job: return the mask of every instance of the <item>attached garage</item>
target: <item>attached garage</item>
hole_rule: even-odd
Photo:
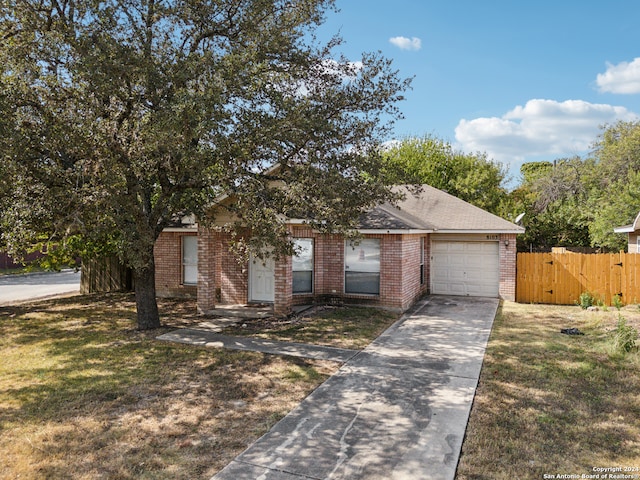
[[[498,297],[500,286],[500,270],[499,247],[498,241],[467,241],[445,240],[433,240],[431,248],[431,293],[436,294],[470,296]]]

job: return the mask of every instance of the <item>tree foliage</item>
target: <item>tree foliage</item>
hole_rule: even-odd
[[[632,223],[640,211],[640,172],[628,172],[628,176],[613,183],[605,190],[606,194],[596,196],[593,201],[599,205],[593,220],[589,227],[590,238],[593,245],[600,245],[614,251],[625,250],[628,244],[626,234],[615,234],[613,228]]]
[[[502,185],[505,178],[505,171],[502,166],[487,159],[486,153],[468,154],[457,151],[447,142],[431,136],[426,136],[421,138],[407,138],[388,148],[385,155],[388,182],[398,184],[426,184],[445,191],[470,203],[494,213],[499,213],[501,203],[507,194]]]
[[[525,164],[521,169],[522,181],[518,188],[510,194],[511,210],[525,213],[524,222],[527,231],[521,239],[521,247],[548,248],[555,246],[575,246],[617,251],[625,248],[627,243],[626,235],[614,233],[613,228],[632,222],[640,209],[640,122],[621,122],[604,128],[594,145],[592,156],[588,158],[559,159],[553,162],[537,162]]]
[[[3,235],[14,250],[43,235],[58,242],[73,237],[98,245],[110,243],[134,271],[139,328],[160,326],[155,297],[153,246],[160,232],[177,216],[194,212],[204,222],[207,205],[222,192],[235,194],[234,213],[266,243],[277,243],[284,231],[283,218],[303,211],[325,229],[348,229],[361,209],[392,196],[381,180],[381,162],[376,148],[399,113],[395,105],[409,82],[399,79],[388,60],[376,54],[366,54],[356,63],[335,55],[339,38],[321,46],[311,34],[332,6],[332,0],[221,0],[212,2],[163,0],[30,0],[0,4],[0,78],[5,94],[0,98],[5,136],[1,139],[2,162],[12,166],[11,209],[3,205]],[[276,163],[282,166],[268,175],[261,174]]]
[[[591,244],[596,245],[601,245],[613,250],[621,250],[627,247],[627,241],[626,234],[615,234],[612,228],[632,223],[640,211],[640,121],[634,122],[620,122],[605,128],[595,144],[594,155],[598,162],[598,177],[599,183],[592,196],[590,205],[595,213],[594,220],[590,226]]]
[[[594,154],[599,163],[599,172],[601,176],[602,185],[606,187],[626,179],[631,173],[640,171],[640,121],[633,122],[621,121],[603,129],[601,134],[595,143]]]

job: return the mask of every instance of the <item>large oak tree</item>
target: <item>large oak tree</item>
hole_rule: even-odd
[[[362,209],[392,196],[382,181],[378,146],[399,114],[396,104],[409,82],[399,78],[389,61],[377,54],[366,54],[355,63],[336,54],[339,38],[322,45],[312,34],[334,2],[330,0],[12,0],[0,3],[0,119],[3,172],[10,172],[10,202],[4,203],[2,234],[13,250],[43,234],[60,243],[71,237],[95,244],[109,242],[134,272],[139,329],[160,326],[155,294],[153,246],[159,234],[175,216],[194,213],[203,222],[207,205],[222,192],[235,194],[234,212],[262,243],[277,243],[283,238],[285,217],[305,214],[319,229],[348,230]]]

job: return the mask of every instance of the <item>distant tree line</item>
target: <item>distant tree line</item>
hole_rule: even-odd
[[[551,161],[525,163],[521,168],[521,180],[514,190],[505,189],[506,170],[502,165],[489,159],[484,153],[467,154],[455,150],[449,143],[431,136],[405,139],[391,146],[386,153],[388,179],[393,183],[427,183],[511,221],[524,214],[520,222],[527,232],[518,238],[519,250],[546,250],[556,246],[594,248],[606,251],[625,250],[627,236],[613,233],[614,227],[631,223],[640,210],[640,122],[620,122],[603,128],[588,157],[561,158]]]
[[[586,158],[565,158],[549,162],[525,163],[521,169],[522,179],[520,185],[509,194],[508,212],[525,212],[523,223],[527,230],[520,240],[522,247],[547,248],[554,246],[592,247],[607,251],[625,250],[627,240],[626,236],[612,232],[615,227],[631,223],[640,210],[640,122],[620,122],[604,128],[594,145],[591,154]]]

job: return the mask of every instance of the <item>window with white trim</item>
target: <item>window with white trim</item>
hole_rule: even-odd
[[[298,238],[294,240],[294,255],[292,258],[292,288],[294,294],[305,293],[313,293],[313,277],[314,255],[314,243],[312,238]]]
[[[198,260],[198,236],[186,236],[182,236],[182,283],[185,285],[197,285]]]
[[[364,239],[356,241],[345,240],[345,293],[379,295],[380,291],[380,239]]]

